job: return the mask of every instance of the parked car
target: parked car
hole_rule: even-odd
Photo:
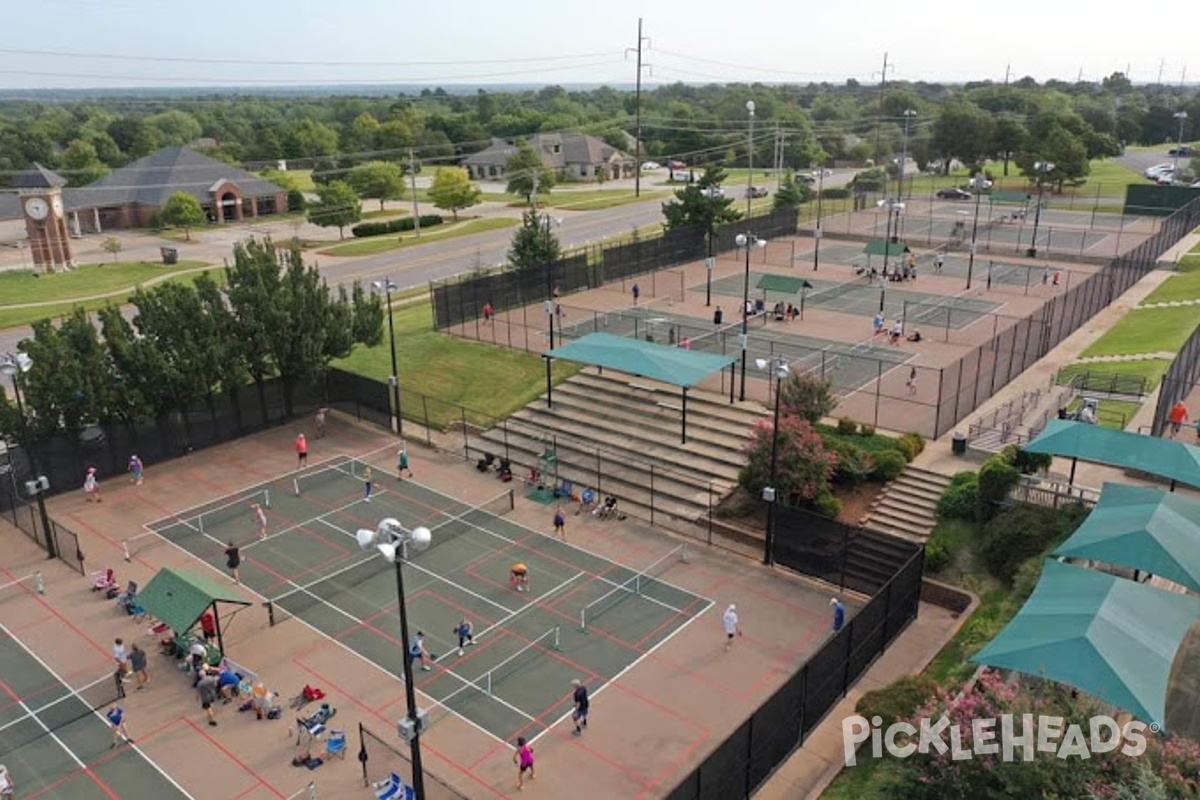
[[[661,166],[658,162],[650,161],[646,161],[640,166],[643,171],[657,170],[661,168]]]
[[[718,186],[710,186],[706,188],[701,188],[701,192],[711,198],[724,197],[725,193],[722,187]]]
[[[971,193],[956,187],[945,188],[936,192],[936,197],[940,199],[951,200],[967,200],[972,199],[973,195]]]
[[[799,184],[810,185],[816,183],[816,178],[809,174],[801,173],[797,173],[794,177],[795,182]]]
[[[968,185],[971,189],[986,190],[993,188],[993,181],[986,178],[984,178],[977,180],[974,176],[968,180]]]
[[[769,191],[765,187],[751,186],[745,192],[746,196],[750,198],[764,198],[769,195]]]
[[[1168,151],[1168,155],[1175,156],[1190,156],[1194,154],[1194,149],[1188,145],[1184,145],[1177,148],[1173,148]]]
[[[1172,163],[1163,163],[1147,168],[1144,172],[1144,177],[1151,179],[1156,179],[1161,172],[1174,169]]]

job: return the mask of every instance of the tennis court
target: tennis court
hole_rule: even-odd
[[[102,713],[123,697],[122,688],[110,670],[85,686],[71,688],[4,625],[0,625],[0,688],[4,689],[0,706],[0,758],[15,779],[18,798],[48,797],[70,800],[110,800],[115,797],[190,798],[134,745],[123,743],[112,749],[112,735]]]
[[[710,601],[671,584],[671,571],[687,569],[685,548],[667,549],[639,568],[625,566],[505,519],[514,502],[511,491],[475,508],[408,480],[401,482],[376,467],[373,476],[379,486],[368,501],[364,497],[365,462],[340,456],[295,476],[252,487],[219,502],[181,512],[149,524],[149,532],[126,543],[134,555],[165,539],[224,572],[224,549],[231,540],[242,547],[241,583],[267,600],[273,625],[307,624],[389,672],[401,676],[401,642],[394,568],[379,556],[358,551],[353,532],[390,517],[410,529],[421,525],[432,530],[433,546],[403,562],[410,632],[424,631],[426,647],[435,658],[430,672],[416,672],[416,688],[427,697],[432,725],[453,713],[501,741],[510,742],[519,734],[533,740],[571,711],[570,682],[576,677],[589,683],[594,694],[710,607]],[[529,566],[529,591],[516,593],[508,584],[510,566],[517,561]],[[475,643],[460,654],[453,629],[464,615],[474,624]],[[267,505],[268,536],[259,540],[249,504]]]

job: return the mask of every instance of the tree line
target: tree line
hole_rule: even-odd
[[[277,376],[282,386],[285,411],[290,417],[296,386],[322,376],[332,359],[348,356],[356,344],[375,345],[382,340],[383,307],[380,299],[367,293],[359,283],[332,291],[312,266],[305,265],[299,249],[278,249],[269,239],[252,239],[234,246],[232,261],[218,278],[205,271],[191,285],[175,281],[137,291],[131,299],[135,312],[129,320],[116,304],[100,309],[95,320],[81,307],[57,323],[47,318],[33,324],[33,335],[19,344],[35,366],[21,377],[29,435],[37,439],[63,436],[74,441],[90,425],[130,427],[163,419],[171,413],[206,407],[216,422],[216,399],[228,394],[237,410],[237,394],[254,386],[264,419],[268,419],[266,381]],[[11,398],[0,392],[0,435],[19,440],[23,430]]]

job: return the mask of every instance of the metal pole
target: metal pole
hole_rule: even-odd
[[[415,178],[416,172],[416,164],[412,148],[409,148],[410,175],[410,180],[415,238],[420,238],[420,220],[419,209],[417,199]]]
[[[814,233],[814,251],[813,270],[818,271],[820,245],[823,234],[821,223],[822,207],[823,177],[824,167],[818,167],[818,191],[816,227]]]
[[[1035,165],[1038,175],[1037,187],[1038,191],[1038,202],[1035,211],[1035,220],[1032,239],[1026,254],[1030,257],[1037,257],[1037,236],[1040,219],[1040,213],[1042,208],[1044,191],[1043,177],[1046,171],[1044,162],[1039,162]]]
[[[398,558],[394,563],[395,569],[400,624],[403,649],[403,669],[408,717],[412,726],[411,752],[413,789],[417,800],[425,800],[423,772],[419,739],[420,735],[419,722],[415,691],[415,682],[412,669],[412,660],[408,651],[410,639],[402,570],[402,560]]]
[[[754,140],[753,136],[755,109],[755,104],[752,100],[747,102],[746,106],[748,113],[748,167],[747,184],[746,207],[746,214],[747,220],[751,215],[752,193],[751,191],[753,183],[753,156]]]
[[[777,459],[778,431],[780,411],[780,400],[782,376],[781,365],[778,361],[772,365],[776,370],[776,384],[774,418],[774,424],[772,435],[770,470],[770,480],[773,490],[777,479]],[[775,506],[778,498],[774,498],[768,503],[763,562],[768,567],[774,563],[773,552],[775,528]]]
[[[747,233],[745,247],[745,260],[744,289],[742,309],[743,318],[741,336],[741,380],[739,396],[739,401],[744,401],[746,392],[746,370],[747,366],[749,302],[750,250],[752,243],[751,235]]]
[[[970,290],[972,281],[974,260],[977,247],[977,233],[978,219],[980,207],[980,183],[977,178],[976,185],[976,200],[974,217],[973,221],[971,243],[969,249],[969,256],[968,273],[966,286],[966,290]]]
[[[391,295],[393,284],[390,279],[386,277],[385,294],[388,310],[388,319],[392,375],[393,403],[395,407],[396,419],[396,427],[398,435],[403,436],[403,419],[401,411],[401,398],[399,384],[398,364],[394,331],[393,313]]]
[[[551,241],[550,227],[552,223],[552,219],[548,213],[544,217],[544,226],[546,237],[545,245],[547,258],[546,271],[546,279],[547,301],[550,305],[549,310],[549,344],[551,351],[554,347],[554,317],[557,311],[553,287],[553,259],[551,255]]]
[[[25,414],[18,379],[19,367],[14,363],[15,371],[12,376],[12,380],[19,418],[21,422],[22,442],[28,456],[34,479],[40,481],[41,475],[29,434],[28,423]],[[45,532],[45,545],[48,558],[52,559],[57,557],[58,553],[54,534],[44,502],[42,490],[39,482],[36,498],[42,525]]]

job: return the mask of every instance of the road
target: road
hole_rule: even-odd
[[[512,228],[453,239],[435,241],[398,251],[371,256],[339,258],[328,256],[313,256],[322,275],[331,285],[389,277],[400,289],[423,285],[462,273],[503,264],[512,236]],[[662,222],[662,198],[605,209],[589,211],[549,210],[562,223],[556,232],[564,250],[615,237],[631,235],[634,229]],[[270,234],[279,240],[294,235],[286,222],[249,228],[231,227],[218,232],[203,232],[212,246],[212,261],[226,256],[233,242],[250,234]],[[15,352],[18,342],[31,335],[28,326],[0,331],[0,352]],[[843,186],[853,178],[855,170],[841,170],[823,179],[826,187]],[[155,245],[127,252],[122,257],[142,257],[140,250],[147,249],[148,258]],[[729,193],[743,202],[743,186],[729,187]],[[757,183],[774,190],[774,183],[764,180]],[[124,306],[127,317],[132,314],[132,306]],[[185,258],[193,257],[193,250],[180,255]]]
[[[1124,155],[1119,156],[1116,160],[1141,174],[1149,167],[1164,164],[1170,164],[1175,162],[1175,157],[1168,154],[1167,150],[1175,148],[1173,144],[1150,150],[1127,151]],[[1185,167],[1190,161],[1190,157],[1179,157],[1179,163]]]

